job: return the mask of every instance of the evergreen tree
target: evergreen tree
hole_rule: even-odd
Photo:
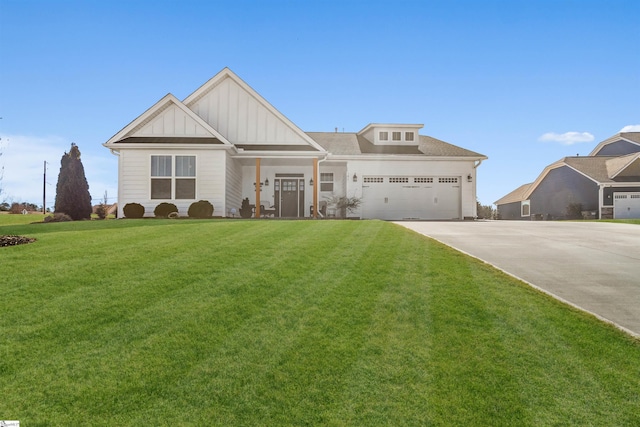
[[[87,181],[85,177],[84,169],[80,157],[80,152],[76,144],[72,143],[69,153],[65,152],[61,159],[61,165],[56,190],[55,213],[65,213],[75,220],[84,219],[90,219],[92,211],[91,198]]]

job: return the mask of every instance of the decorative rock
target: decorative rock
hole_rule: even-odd
[[[13,246],[34,242],[37,240],[34,238],[29,238],[24,236],[8,235],[0,235],[0,247]]]

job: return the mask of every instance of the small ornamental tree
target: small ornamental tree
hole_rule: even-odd
[[[91,198],[89,191],[89,186],[86,179],[83,166],[80,158],[81,154],[76,144],[72,143],[69,153],[65,152],[61,159],[61,165],[56,190],[55,213],[64,213],[70,216],[73,220],[90,219],[92,211]]]

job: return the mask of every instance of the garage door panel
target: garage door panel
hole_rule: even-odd
[[[614,195],[614,218],[619,219],[625,219],[640,218],[640,192],[616,192]]]
[[[362,218],[376,218],[392,220],[405,219],[460,219],[460,186],[458,178],[413,177],[375,177],[365,177],[363,188],[362,213]]]

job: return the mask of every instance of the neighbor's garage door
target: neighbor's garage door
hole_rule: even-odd
[[[640,218],[640,192],[618,192],[614,194],[614,218],[619,219]]]
[[[407,177],[369,176],[363,176],[362,218],[374,218],[390,220],[415,219],[461,219],[461,200],[460,177],[419,177],[411,176]]]

